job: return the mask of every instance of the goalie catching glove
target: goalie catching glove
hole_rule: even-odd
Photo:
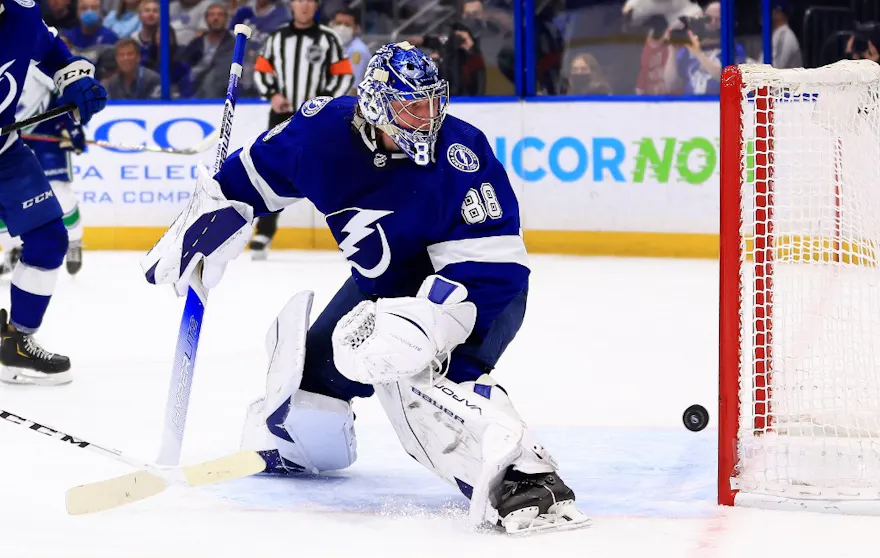
[[[439,368],[452,350],[467,339],[474,327],[477,310],[473,303],[464,301],[468,294],[465,286],[434,274],[426,279],[415,297],[381,298],[376,302],[362,301],[337,323],[332,336],[334,364],[342,375],[354,381],[367,384],[378,384],[397,381],[420,373],[432,366]]]
[[[226,199],[219,184],[209,173],[207,168],[200,164],[195,190],[188,206],[178,217],[158,242],[141,261],[148,282],[155,284],[172,284],[178,296],[183,296],[187,293],[189,282],[199,263],[203,262],[201,279],[206,288],[213,288],[219,283],[228,262],[236,258],[245,248],[252,231],[253,208],[245,203]]]

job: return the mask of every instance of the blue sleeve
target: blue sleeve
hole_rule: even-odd
[[[255,216],[276,212],[304,197],[295,185],[300,156],[304,146],[308,144],[308,133],[302,122],[304,117],[295,117],[250,140],[240,149],[232,153],[226,160],[220,171],[215,175],[226,198],[246,202],[254,208]]]
[[[253,17],[251,14],[253,13],[249,7],[245,6],[244,7],[238,8],[231,19],[229,27],[230,31],[234,29],[235,25],[242,23],[249,18]]]
[[[527,289],[529,273],[526,250],[520,231],[521,227],[518,202],[503,166],[488,150],[490,160],[486,170],[470,182],[470,188],[461,188],[462,195],[455,199],[450,199],[446,212],[453,225],[439,235],[438,241],[428,247],[429,256],[438,274],[464,285],[469,291],[468,299],[476,305],[478,312],[474,333],[482,337],[486,334],[497,317],[520,293]]]
[[[676,54],[676,65],[678,76],[683,79],[685,79],[687,75],[687,66],[689,62],[690,58],[690,54],[686,48],[681,48]]]
[[[38,68],[48,76],[54,78],[54,75],[57,71],[66,66],[76,59],[58,34],[57,30],[52,27],[48,27],[43,21],[38,28],[35,39],[38,45],[37,52],[39,59]]]

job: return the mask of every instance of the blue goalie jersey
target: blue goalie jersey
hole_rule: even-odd
[[[338,246],[351,265],[355,282],[362,291],[374,297],[414,296],[423,280],[434,272],[466,286],[478,312],[474,335],[485,336],[497,316],[517,297],[526,292],[529,273],[526,250],[522,238],[518,203],[505,171],[482,132],[459,119],[448,116],[442,126],[436,148],[437,163],[419,167],[403,154],[384,151],[373,135],[373,130],[356,113],[357,99],[320,97],[306,102],[292,118],[250,141],[229,157],[216,177],[227,197],[253,205],[256,216],[278,211],[303,197],[308,199],[323,213]]]
[[[23,86],[32,60],[38,62],[39,70],[51,77],[58,70],[70,63],[72,55],[55,30],[46,26],[42,19],[40,8],[34,0],[3,0],[0,4],[0,128],[15,123],[15,114]],[[0,136],[0,154],[6,151],[17,140],[18,134],[10,134],[6,136]]]

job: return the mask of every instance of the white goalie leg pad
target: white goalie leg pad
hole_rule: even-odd
[[[376,386],[376,392],[405,450],[426,467],[464,492],[470,491],[470,521],[474,524],[497,521],[497,513],[489,504],[489,495],[501,481],[510,465],[527,473],[555,471],[555,462],[529,432],[502,389],[486,374],[476,382],[454,383],[444,378],[431,386],[425,374],[399,382]]]
[[[266,349],[269,359],[269,367],[266,380],[266,395],[249,406],[242,441],[242,448],[257,450],[277,450],[285,460],[296,464],[313,473],[346,468],[356,460],[356,445],[353,426],[353,413],[348,402],[300,390],[305,358],[305,345],[313,296],[312,292],[304,291],[291,298],[267,332]],[[272,422],[267,426],[267,421],[271,416]]]

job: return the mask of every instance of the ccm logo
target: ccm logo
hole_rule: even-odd
[[[34,205],[44,201],[50,198],[54,195],[51,190],[40,194],[31,199],[24,201],[21,208],[26,209]]]
[[[87,76],[91,75],[91,70],[88,68],[81,68],[65,72],[62,76],[62,79],[66,80],[76,76]]]

